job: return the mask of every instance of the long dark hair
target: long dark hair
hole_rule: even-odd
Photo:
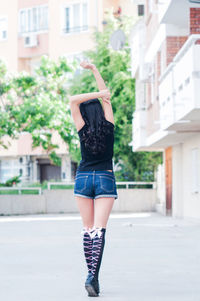
[[[85,142],[85,146],[92,154],[96,154],[104,152],[105,148],[105,138],[107,134],[111,131],[111,129],[108,125],[108,123],[105,118],[103,109],[101,104],[99,100],[97,99],[93,99],[91,100],[90,100],[80,104],[80,111],[83,118],[85,122],[86,126],[84,127],[83,134],[81,139]]]

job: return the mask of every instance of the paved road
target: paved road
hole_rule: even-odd
[[[168,217],[163,217],[154,213],[150,214],[138,214],[112,215],[107,226],[106,242],[100,276],[101,294],[99,298],[103,301],[183,301],[200,301],[200,221],[175,219]],[[82,249],[82,238],[80,232],[83,225],[78,215],[42,215],[7,217],[0,217],[0,301],[79,301],[90,300],[84,288],[84,283],[87,272]]]

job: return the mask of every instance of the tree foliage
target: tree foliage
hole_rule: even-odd
[[[57,131],[68,147],[75,160],[77,160],[76,156],[78,145],[78,140],[75,128],[72,120],[67,95],[67,75],[73,72],[67,63],[65,58],[60,58],[58,62],[54,62],[46,56],[42,57],[40,66],[35,71],[34,76],[24,72],[14,75],[9,75],[6,71],[5,65],[1,62],[0,65],[0,98],[1,102],[0,111],[0,142],[3,147],[9,147],[3,141],[2,137],[7,135],[13,138],[18,138],[21,132],[27,132],[32,135],[33,143],[32,147],[41,146],[46,151],[50,158],[56,165],[60,165],[60,159],[56,154],[57,145],[52,142],[52,137],[53,131]]]

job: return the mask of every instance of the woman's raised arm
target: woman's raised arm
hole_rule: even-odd
[[[70,96],[69,97],[70,106],[72,117],[74,121],[77,131],[78,131],[83,127],[85,123],[83,119],[79,108],[79,104],[91,99],[100,98],[106,97],[106,98],[110,97],[110,94],[108,90],[101,90],[103,91],[88,93]]]
[[[102,90],[98,92],[93,92],[89,93],[79,94],[71,96],[69,96],[70,105],[76,104],[77,105],[88,100],[94,99],[97,98],[108,98],[110,97],[110,93],[109,91],[105,89],[106,90]]]
[[[97,85],[100,91],[105,90],[107,89],[106,85],[100,73],[94,64],[89,63],[85,61],[84,61],[80,64],[83,68],[88,69],[89,69],[92,71],[97,83]],[[106,97],[102,97],[102,104],[105,116],[106,119],[114,124],[114,119],[111,102],[110,101],[110,96],[108,97],[104,96]]]

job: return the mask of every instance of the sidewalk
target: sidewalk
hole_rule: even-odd
[[[200,221],[184,220],[161,216],[154,213],[112,215],[107,226],[106,241],[100,276],[101,300],[112,301],[200,301]],[[80,233],[82,225],[79,215],[71,215],[62,214],[58,215],[45,215],[0,217],[0,300],[5,301],[78,301],[91,300],[83,287],[87,272],[82,247],[82,237]]]

